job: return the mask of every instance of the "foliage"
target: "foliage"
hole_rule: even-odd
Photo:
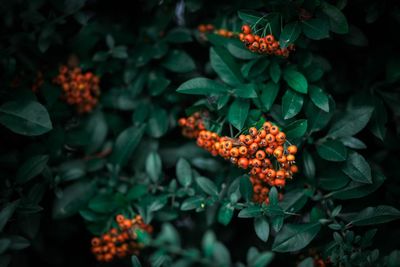
[[[117,261],[118,266],[297,266],[313,266],[313,256],[335,266],[398,266],[400,261],[398,220],[400,216],[398,165],[400,98],[399,38],[393,30],[400,24],[400,5],[394,1],[289,1],[198,1],[137,1],[135,8],[124,2],[88,1],[17,0],[1,2],[0,7],[2,21],[0,46],[2,76],[0,94],[0,182],[0,266],[50,265],[54,266],[95,265],[95,258],[90,252],[90,238],[106,233],[114,226],[118,213],[130,218],[137,215],[154,228],[153,235],[139,232],[136,237],[144,247],[137,256],[133,255]],[[246,172],[198,148],[194,141],[183,137],[178,127],[178,119],[198,111],[207,112],[206,128],[221,135],[236,137],[254,127],[260,128],[266,120],[272,121],[285,132],[289,141],[299,148],[295,158],[300,170],[284,189],[272,187],[269,193],[269,204],[252,202],[253,188]],[[100,94],[94,108],[79,112],[65,100],[63,88],[54,80],[65,65],[99,77]],[[253,52],[237,38],[244,23],[262,36],[272,34],[283,49],[294,46],[288,57]],[[199,24],[211,24],[214,30],[203,32],[196,29]]]

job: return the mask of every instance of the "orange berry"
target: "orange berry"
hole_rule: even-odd
[[[230,155],[233,157],[238,157],[239,155],[239,149],[235,147],[230,150]]]
[[[276,173],[275,170],[271,169],[268,169],[267,174],[268,177],[271,178],[275,178],[276,177]]]
[[[258,131],[255,127],[251,127],[249,130],[249,132],[250,136],[254,137],[257,136],[258,132]]]
[[[246,135],[245,139],[245,143],[248,145],[252,144],[253,143],[253,139],[250,135]]]
[[[276,136],[276,140],[281,143],[285,142],[286,138],[286,134],[282,132],[279,132]]]
[[[257,143],[253,142],[255,143],[252,143],[249,147],[250,152],[253,154],[257,151],[259,147]]]
[[[262,160],[264,159],[266,155],[264,151],[260,150],[259,149],[256,153],[256,157],[258,160]]]
[[[279,128],[278,127],[274,125],[274,127],[273,125],[270,129],[270,134],[274,135],[274,136],[278,134],[279,132]]]
[[[281,187],[285,186],[285,179],[276,179],[275,181],[275,185]]]
[[[290,165],[290,171],[293,173],[297,173],[298,171],[298,167],[296,165],[292,165],[291,167]]]
[[[284,179],[285,177],[285,171],[283,170],[278,170],[276,173],[276,179]]]
[[[92,246],[96,247],[100,245],[101,241],[99,238],[96,237],[92,239],[91,242]]]
[[[292,154],[290,154],[286,156],[287,161],[294,161],[295,160],[295,156]]]
[[[238,161],[239,168],[240,167],[244,169],[247,169],[249,164],[249,162],[247,158],[241,157]]]
[[[198,30],[203,33],[207,31],[207,29],[206,25],[202,24],[201,23],[198,27]]]
[[[251,29],[249,25],[245,24],[246,25],[243,25],[241,29],[244,34],[250,34],[251,33]]]
[[[265,138],[265,141],[266,139],[268,143],[271,143],[275,141],[275,139],[274,135],[270,134],[267,134]]]
[[[283,154],[283,151],[282,150],[277,148],[277,149],[274,150],[273,154],[276,158],[280,158]]]
[[[252,34],[248,34],[244,37],[245,43],[250,44],[252,44],[255,40],[254,36]]]
[[[246,147],[247,146],[240,146],[239,149],[239,153],[242,155],[246,155],[248,151]]]
[[[297,152],[297,146],[293,145],[290,145],[287,149],[287,151],[291,154],[296,154]]]
[[[275,40],[274,36],[270,34],[271,35],[267,35],[265,38],[266,42],[269,43],[269,44],[274,42]]]

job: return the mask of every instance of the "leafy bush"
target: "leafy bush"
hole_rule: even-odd
[[[399,197],[399,165],[400,66],[399,39],[395,30],[400,22],[400,5],[394,1],[260,1],[137,1],[134,7],[123,1],[85,1],[20,0],[2,2],[0,6],[2,21],[1,57],[2,77],[0,108],[1,139],[0,266],[47,266],[96,265],[98,261],[120,266],[400,266]]]

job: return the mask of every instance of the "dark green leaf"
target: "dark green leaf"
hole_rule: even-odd
[[[214,70],[224,82],[232,86],[240,85],[244,81],[238,64],[234,60],[232,56],[222,47],[214,47],[210,49],[210,63]]]
[[[176,173],[178,180],[182,186],[187,187],[192,183],[192,171],[190,165],[186,159],[182,158],[180,158],[177,163],[176,168]]]
[[[382,100],[376,97],[372,100],[374,100],[374,111],[371,117],[370,123],[369,126],[370,131],[378,138],[383,141],[384,139],[386,134],[387,112]]]
[[[157,182],[160,178],[162,171],[162,164],[160,156],[155,152],[151,152],[148,156],[146,160],[145,168],[147,173],[153,182]]]
[[[228,120],[233,126],[239,130],[241,130],[243,127],[247,118],[250,106],[249,102],[245,100],[241,99],[236,99],[231,105],[228,112]]]
[[[193,196],[195,197],[191,197],[184,200],[181,206],[181,210],[183,210],[183,211],[195,209],[201,207],[203,204],[204,206],[204,198],[201,196]]]
[[[322,11],[327,15],[328,15],[330,21],[330,25],[331,31],[340,34],[344,34],[348,33],[349,29],[346,17],[344,15],[338,8],[326,2],[323,2],[322,7]]]
[[[303,105],[303,96],[300,94],[292,90],[288,89],[282,98],[282,114],[285,120],[293,117],[299,113]]]
[[[257,235],[262,241],[267,242],[269,235],[270,229],[269,224],[265,217],[258,217],[254,219],[254,228]]]
[[[132,258],[131,259],[132,267],[142,267],[142,266],[137,256],[135,255],[134,255],[130,257]]]
[[[145,185],[136,185],[132,187],[131,187],[128,192],[127,195],[127,199],[130,200],[134,200],[139,198],[143,196],[147,193],[147,186]]]
[[[0,232],[4,230],[3,229],[8,221],[11,217],[15,211],[19,203],[19,200],[14,201],[14,202],[6,204],[6,206],[1,210],[0,215]]]
[[[301,32],[301,28],[299,22],[295,21],[297,22],[293,22],[286,25],[285,26],[282,31],[279,39],[279,43],[281,48],[285,48],[290,44],[294,43],[296,41],[299,36]]]
[[[283,252],[290,252],[299,250],[303,248],[309,244],[314,238],[318,233],[321,227],[320,223],[318,221],[317,223],[297,224],[289,224],[285,225],[281,231],[277,235],[272,246],[272,251]]]
[[[285,131],[287,138],[291,139],[292,138],[298,138],[304,136],[307,130],[308,124],[307,120],[303,119],[301,119],[291,123],[285,127]]]
[[[302,154],[303,162],[303,172],[306,177],[310,179],[314,178],[315,177],[316,169],[314,161],[312,155],[306,150],[304,150]]]
[[[345,116],[340,116],[332,125],[329,131],[329,136],[338,138],[339,137],[351,136],[354,135],[363,129],[367,124],[373,112],[373,108],[368,106],[364,106],[366,107],[361,107],[349,110],[343,115]]]
[[[294,90],[300,93],[305,94],[307,93],[308,89],[308,84],[306,79],[303,74],[295,70],[288,68],[283,72],[283,77],[287,84]]]
[[[49,155],[37,155],[30,158],[22,164],[22,165],[18,170],[17,174],[16,175],[16,182],[19,183],[24,183],[28,181],[36,176],[42,172],[46,166],[49,159]]]
[[[199,95],[220,94],[224,94],[228,93],[229,89],[227,86],[206,78],[194,78],[192,79],[187,81],[180,86],[177,90],[177,92],[187,94]]]
[[[245,98],[255,98],[257,97],[256,88],[257,90],[257,85],[252,83],[250,84],[244,84],[240,85],[236,88],[233,90],[234,94],[238,97]]]
[[[274,255],[272,252],[267,251],[259,254],[250,262],[249,266],[252,267],[265,267],[269,265],[272,262]]]
[[[312,102],[308,102],[305,112],[308,120],[309,129],[309,133],[310,132],[318,131],[324,128],[330,121],[334,113],[335,105],[335,104],[332,99],[329,102],[329,112],[325,112],[321,109],[316,107]]]
[[[194,61],[193,60],[186,52],[178,50],[172,50],[167,54],[166,58],[162,61],[161,65],[172,72],[183,73],[189,72],[195,70],[196,66]]]
[[[278,63],[274,61],[270,64],[269,71],[269,73],[273,82],[276,83],[278,83],[281,77],[281,69]]]
[[[125,165],[132,154],[136,147],[139,143],[143,135],[145,127],[143,125],[138,127],[133,126],[122,131],[118,136],[116,140],[112,154],[110,160],[113,164],[117,164],[121,166]]]
[[[252,52],[248,49],[246,47],[241,41],[233,39],[233,40],[226,45],[226,47],[231,54],[235,57],[239,59],[243,59],[245,60],[258,58],[261,56],[257,54]]]
[[[169,123],[168,114],[166,110],[162,108],[158,107],[156,107],[152,109],[152,110],[147,123],[146,133],[150,135],[151,137],[158,138],[164,135],[168,130]]]
[[[365,209],[350,216],[347,216],[344,218],[352,224],[357,226],[374,225],[389,222],[393,220],[400,219],[400,211],[393,207],[389,206],[381,205],[383,206],[371,207],[365,208]]]
[[[353,180],[357,182],[366,183],[372,184],[372,180],[371,169],[368,163],[364,158],[363,156],[355,152],[351,152],[353,153],[350,153],[347,160],[341,170]]]
[[[197,177],[195,180],[199,187],[206,193],[212,196],[218,196],[218,189],[214,182],[207,178],[203,177]]]
[[[311,84],[309,88],[310,90],[310,97],[312,101],[315,105],[321,109],[326,112],[329,112],[329,98],[325,92],[319,87],[312,85]]]
[[[10,101],[12,102],[7,102],[0,106],[0,123],[14,132],[23,135],[31,136],[35,136],[40,135],[52,130],[52,124],[50,120],[49,114],[44,106],[37,102],[31,101]]]
[[[324,159],[330,161],[342,161],[346,160],[347,156],[347,150],[343,144],[339,141],[333,140],[329,140],[331,141],[325,141],[324,143],[317,145],[317,151],[320,156]]]
[[[267,111],[269,111],[271,108],[278,94],[279,90],[279,84],[270,81],[266,84],[263,84],[260,86],[262,91],[260,98],[261,102]]]
[[[226,203],[220,207],[218,214],[218,222],[226,226],[227,225],[228,225],[232,218],[233,217],[234,209],[231,205],[230,203]]]
[[[316,19],[313,19],[302,21],[302,29],[304,34],[309,38],[314,40],[318,40],[323,39],[329,37],[329,25],[325,20],[318,18],[314,18]]]
[[[190,30],[183,28],[175,28],[168,32],[167,36],[164,39],[171,43],[182,43],[191,42],[192,40],[192,38]]]
[[[239,218],[248,218],[257,217],[261,215],[262,213],[262,208],[259,206],[250,206],[241,210],[238,215]]]

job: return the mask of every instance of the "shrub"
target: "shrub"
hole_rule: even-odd
[[[395,30],[400,22],[400,5],[394,1],[238,1],[138,1],[134,7],[122,1],[19,1],[1,2],[2,28],[1,51],[2,81],[0,107],[1,141],[0,266],[60,266],[105,264],[119,266],[400,266],[399,198],[398,159],[399,138],[400,74],[399,39]]]

